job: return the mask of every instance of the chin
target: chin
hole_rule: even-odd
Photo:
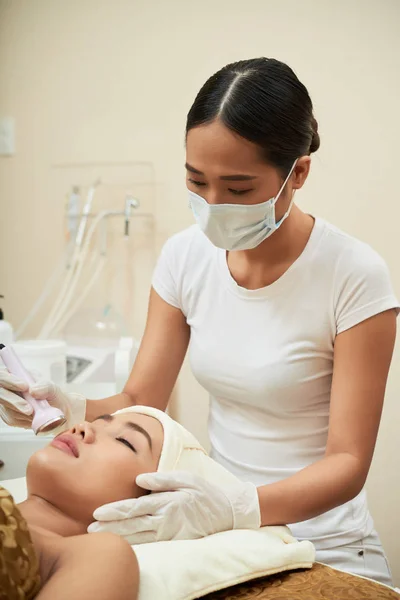
[[[28,462],[27,469],[27,476],[30,471],[38,469],[51,470],[59,470],[61,471],[65,469],[65,463],[66,465],[65,456],[60,452],[56,452],[54,448],[46,446],[33,454],[30,458]]]
[[[34,494],[44,498],[49,499],[63,487],[62,483],[64,479],[67,465],[62,455],[60,456],[54,452],[54,449],[46,447],[32,454],[28,462],[26,473],[26,477],[28,494]]]

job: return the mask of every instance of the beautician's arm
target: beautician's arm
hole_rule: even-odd
[[[97,533],[92,535],[85,535],[62,539],[60,543],[60,551],[52,569],[48,580],[36,597],[37,600],[87,600],[91,599],[102,600],[136,600],[138,592],[139,571],[136,557],[128,542],[118,536],[108,533]]]
[[[118,410],[135,404],[148,405],[165,410],[183,362],[188,347],[190,335],[190,329],[182,312],[166,302],[152,289],[151,291],[147,321],[145,331],[138,355],[127,383],[122,393],[102,400],[87,400],[86,419],[92,422],[96,417],[106,413],[110,414]]]
[[[334,351],[334,369],[332,387],[329,432],[325,457],[317,462],[285,480],[258,488],[263,525],[301,522],[323,513],[354,498],[361,490],[366,480],[372,458],[379,426],[387,378],[393,351],[396,333],[396,317],[394,309],[373,317],[346,331],[337,336]]]

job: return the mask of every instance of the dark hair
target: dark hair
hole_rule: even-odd
[[[186,134],[193,128],[220,119],[224,125],[242,137],[254,143],[260,147],[266,160],[286,174],[298,156],[307,155],[318,150],[320,143],[318,124],[313,115],[312,102],[306,88],[299,80],[291,68],[278,60],[263,57],[228,64],[208,79],[199,92],[187,116]]]

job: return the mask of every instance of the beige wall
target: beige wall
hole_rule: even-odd
[[[0,158],[0,292],[6,295],[7,316],[17,325],[38,295],[62,246],[60,231],[63,206],[49,194],[50,166],[61,162],[145,160],[153,163],[159,185],[155,208],[159,241],[192,221],[186,202],[183,173],[183,133],[185,116],[195,94],[207,76],[228,61],[259,55],[273,56],[288,62],[309,88],[320,124],[322,147],[314,161],[312,178],[297,200],[302,206],[371,243],[388,261],[396,290],[400,296],[400,273],[398,255],[400,213],[397,182],[400,130],[398,111],[400,87],[400,2],[393,0],[255,0],[246,3],[239,0],[163,0],[0,0],[0,115],[15,116],[17,153],[13,158]],[[392,370],[380,438],[369,482],[371,507],[400,586],[399,515],[400,497],[399,466],[400,374],[397,350]],[[205,441],[206,397],[185,367],[180,382],[180,412],[183,422]]]

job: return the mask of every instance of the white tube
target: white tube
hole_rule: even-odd
[[[49,334],[49,330],[52,326],[53,323],[58,316],[60,308],[64,303],[64,299],[78,263],[81,247],[86,229],[88,218],[93,202],[95,189],[99,183],[97,180],[88,190],[87,199],[83,210],[83,214],[80,222],[75,242],[72,256],[69,268],[65,280],[52,308],[39,334],[38,338],[46,338]]]
[[[99,223],[105,218],[114,214],[121,214],[117,211],[103,211],[98,214],[91,225],[82,248],[77,257],[76,262],[76,269],[74,270],[73,277],[67,278],[67,285],[63,285],[63,290],[64,296],[58,304],[57,307],[57,312],[53,317],[51,322],[47,322],[40,335],[40,337],[45,338],[49,337],[50,333],[58,326],[58,323],[67,309],[71,298],[74,292],[83,268],[89,249],[92,238]]]
[[[85,299],[100,275],[105,265],[106,261],[106,257],[102,255],[98,260],[96,267],[93,272],[92,276],[85,287],[76,298],[75,302],[67,312],[62,316],[58,322],[51,331],[49,335],[58,331],[62,330],[62,329],[68,321],[78,309]]]
[[[77,253],[77,246],[75,246],[74,251],[69,269],[68,269],[62,286],[60,291],[46,320],[38,336],[38,338],[44,339],[48,336],[48,332],[53,322],[57,315],[59,310],[62,305],[71,280],[74,274],[78,259],[79,259],[79,249]]]
[[[71,254],[71,242],[65,250],[61,259],[48,280],[41,295],[35,303],[30,311],[17,330],[15,335],[15,339],[19,339],[50,294],[53,290],[57,282],[65,271],[66,265],[68,262],[69,255]]]
[[[96,187],[100,184],[100,180],[96,180],[94,184],[89,188],[86,202],[83,209],[83,214],[79,224],[78,231],[76,237],[76,244],[79,248],[82,244],[87,224],[89,214],[90,214]]]

